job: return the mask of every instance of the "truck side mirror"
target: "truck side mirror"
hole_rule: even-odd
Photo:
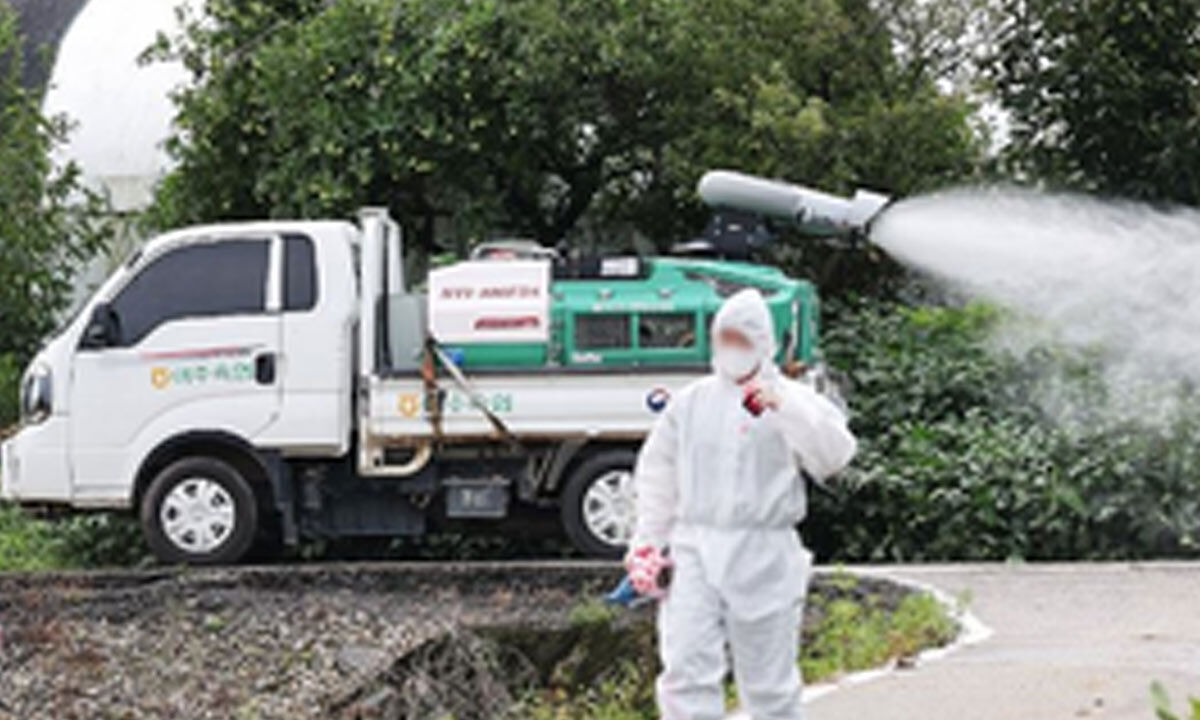
[[[81,347],[89,349],[101,349],[113,346],[120,342],[120,328],[118,314],[106,303],[99,303],[94,308],[90,320],[83,333]]]

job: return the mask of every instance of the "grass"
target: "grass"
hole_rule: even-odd
[[[631,661],[621,665],[609,678],[581,693],[572,693],[560,687],[539,696],[529,705],[522,708],[519,716],[531,720],[651,720],[658,717],[653,697],[653,681],[637,663]]]
[[[802,650],[800,664],[806,682],[815,683],[847,673],[878,667],[892,660],[912,657],[926,648],[944,645],[953,639],[957,632],[957,625],[937,599],[926,593],[913,593],[906,596],[893,611],[882,608],[873,597],[862,601],[842,597],[826,600],[819,597],[813,600],[813,605],[824,605],[823,617]]]
[[[0,503],[0,572],[15,571],[30,571],[112,566],[132,566],[141,563],[147,556],[136,522],[122,514],[104,513],[70,516],[57,519],[42,518],[16,507]]]
[[[1186,709],[1182,715],[1176,713],[1172,706],[1170,699],[1164,687],[1158,682],[1154,682],[1151,687],[1151,695],[1155,710],[1155,717],[1159,720],[1200,720],[1200,698],[1191,698]]]
[[[11,506],[0,505],[0,571],[25,571],[44,570],[62,567],[65,561],[60,543],[54,534],[52,526],[46,521],[36,519]]]
[[[821,682],[848,673],[884,665],[890,661],[913,656],[927,648],[944,645],[956,636],[959,627],[944,607],[935,597],[926,593],[909,593],[889,607],[881,597],[856,592],[858,581],[847,573],[840,573],[834,580],[832,593],[810,597],[810,609],[819,619],[807,628],[801,649],[799,665],[807,683]],[[535,720],[651,720],[658,717],[653,695],[654,678],[658,668],[651,644],[649,652],[636,653],[619,664],[601,682],[580,688],[553,687],[540,691],[520,708],[519,717]],[[580,622],[596,622],[603,618],[603,611],[589,606],[572,614]],[[736,705],[736,691],[730,682],[726,687],[728,704]]]

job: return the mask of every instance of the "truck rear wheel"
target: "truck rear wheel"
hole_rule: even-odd
[[[240,472],[224,461],[209,457],[191,457],[174,462],[159,473],[151,482],[141,502],[140,515],[142,528],[148,545],[160,561],[173,564],[214,565],[235,563],[244,557],[257,535],[258,509],[253,490]]]
[[[633,450],[606,450],[595,455],[579,465],[567,480],[561,499],[561,512],[565,532],[578,550],[591,557],[611,559],[621,557],[632,536],[635,520],[632,476],[637,455]]]

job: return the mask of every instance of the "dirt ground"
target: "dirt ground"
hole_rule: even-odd
[[[616,581],[618,572],[610,566],[486,565],[356,565],[214,571],[0,577],[0,718],[71,720],[75,718],[306,718],[366,715],[354,706],[364,688],[412,650],[444,635],[477,625],[512,623],[550,625],[565,623],[577,599],[597,595]]]
[[[570,629],[581,603],[594,603],[619,580],[620,570],[610,563],[345,564],[188,571],[166,570],[45,575],[0,575],[0,719],[186,718],[200,719],[395,718],[403,715],[398,706],[417,696],[435,696],[453,672],[472,685],[470,700],[458,700],[476,718],[492,717],[510,697],[504,693],[517,672],[538,672],[508,656],[489,660],[511,677],[496,679],[468,667],[486,650],[473,640],[475,630],[518,627],[542,633]],[[900,598],[908,591],[878,580],[853,591]],[[650,622],[650,607],[620,614],[618,625]],[[812,592],[845,592],[844,585],[818,574]],[[572,651],[562,638],[546,635],[548,645],[560,645],[560,656]],[[427,665],[423,673],[411,673],[414,656]]]

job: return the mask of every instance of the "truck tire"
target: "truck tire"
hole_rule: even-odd
[[[627,449],[615,449],[601,452],[583,461],[571,474],[567,480],[561,498],[561,514],[565,532],[576,548],[589,557],[609,559],[621,558],[632,535],[634,518],[632,475],[637,456],[635,451]]]
[[[246,479],[230,464],[213,457],[190,457],[176,461],[161,471],[151,482],[141,501],[140,518],[143,532],[148,545],[158,559],[168,564],[215,565],[236,563],[246,555],[257,535],[259,513],[254,493]]]

